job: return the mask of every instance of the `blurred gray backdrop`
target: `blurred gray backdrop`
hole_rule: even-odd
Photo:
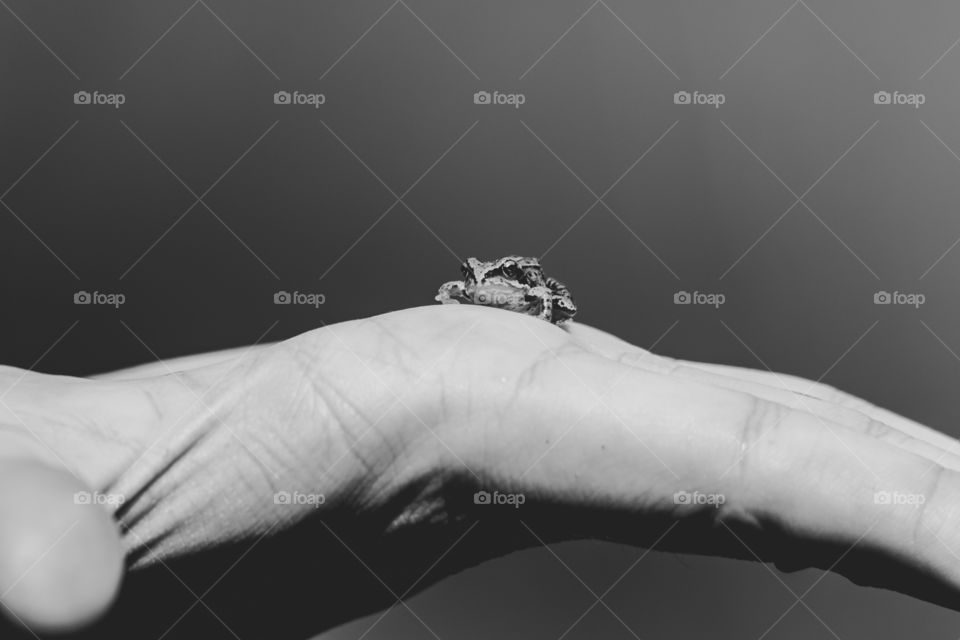
[[[825,381],[957,436],[955,392],[960,379],[958,307],[960,152],[960,4],[948,2],[684,1],[441,2],[436,0],[333,2],[219,0],[70,2],[3,0],[0,12],[0,329],[0,363],[77,376],[179,355],[288,337],[316,326],[431,302],[438,283],[456,276],[458,259],[517,253],[535,255],[574,292],[583,320],[666,355],[772,369]],[[602,544],[576,543],[532,550],[467,571],[414,598],[408,604],[441,638],[761,638],[955,638],[960,615],[892,594],[860,588],[816,571],[785,575],[757,564],[652,552],[623,576],[644,550]],[[399,606],[377,623],[365,638],[432,638],[417,618]],[[324,294],[322,307],[273,304],[278,291]],[[124,295],[121,306],[74,304],[78,292]],[[331,631],[325,639],[358,638],[380,615]],[[184,619],[206,618],[208,637],[231,637],[199,606]],[[620,579],[599,606],[585,585],[599,594]],[[720,293],[723,305],[695,304]]]

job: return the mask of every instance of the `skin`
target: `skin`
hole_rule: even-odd
[[[151,587],[142,612],[158,610],[157,575],[207,569],[214,580],[229,566],[232,574],[205,602],[229,592],[235,614],[228,623],[240,637],[259,637],[257,624],[281,611],[290,634],[323,630],[388,606],[453,572],[517,549],[559,540],[597,538],[667,550],[767,561],[786,571],[812,567],[829,569],[863,585],[884,587],[960,611],[959,445],[950,437],[833,389],[790,376],[662,358],[579,322],[562,329],[532,317],[479,306],[435,305],[324,327],[280,343],[163,362],[89,380],[0,369],[0,573],[0,597],[10,618],[37,629],[68,628],[89,621],[109,606],[120,580],[122,558],[132,570],[130,592]],[[478,489],[525,496],[519,509],[474,504]],[[122,505],[75,505],[71,494],[82,490],[125,497]],[[676,504],[678,490],[723,495],[721,506]],[[276,504],[277,491],[324,496],[322,504]],[[922,504],[877,504],[878,490],[922,497]],[[306,583],[313,599],[288,617],[292,601],[303,600]],[[56,599],[40,597],[50,584],[61,585]],[[285,579],[263,587],[280,566]],[[137,609],[137,598],[117,609]]]

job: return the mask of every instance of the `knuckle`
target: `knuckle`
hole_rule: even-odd
[[[318,443],[329,468],[347,454],[368,470],[376,465],[369,454],[377,447],[369,446],[379,435],[384,442],[383,431],[378,429],[377,416],[381,414],[380,407],[365,400],[361,391],[371,389],[366,381],[359,384],[342,370],[335,374],[338,358],[326,348],[305,350],[297,348],[289,355],[290,363],[289,386],[291,393],[284,399],[284,410],[295,429],[303,427],[321,435]],[[314,453],[301,449],[299,455]]]
[[[317,435],[312,439],[316,449],[298,452],[321,457],[321,465],[340,477],[345,473],[359,474],[366,482],[379,477],[411,458],[413,445],[440,420],[436,414],[441,403],[425,401],[428,395],[442,391],[423,362],[421,354],[393,331],[377,322],[366,322],[355,326],[322,329],[309,335],[308,339],[291,341],[283,355],[291,372],[287,384],[293,391],[287,398],[287,412],[299,427]]]
[[[776,438],[784,422],[795,411],[775,402],[748,394],[746,407],[737,436],[738,450],[735,463],[739,470],[739,476],[745,477],[752,472],[754,467],[753,462],[759,457],[765,457],[765,452],[757,452],[758,448],[762,447],[766,449],[776,444]]]
[[[924,551],[929,552],[936,548],[943,549],[945,544],[943,533],[948,530],[952,537],[958,523],[952,507],[948,505],[947,509],[943,508],[946,480],[950,476],[954,475],[938,464],[934,464],[931,472],[932,476],[926,490],[923,495],[924,499],[913,511],[912,543]]]
[[[865,435],[896,444],[900,444],[909,439],[906,435],[901,432],[894,429],[882,422],[871,418],[863,414],[858,414],[861,426]]]

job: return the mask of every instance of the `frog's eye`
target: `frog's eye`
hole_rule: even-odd
[[[512,279],[516,279],[520,277],[522,273],[516,262],[512,261],[508,261],[503,263],[501,267],[501,271],[503,274],[505,276]]]

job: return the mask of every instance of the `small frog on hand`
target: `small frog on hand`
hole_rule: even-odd
[[[470,257],[460,266],[465,279],[448,282],[442,285],[435,299],[443,304],[471,304],[496,307],[535,316],[558,325],[569,322],[576,313],[577,309],[568,290],[562,283],[551,277],[545,277],[538,259],[511,255],[489,262]]]

